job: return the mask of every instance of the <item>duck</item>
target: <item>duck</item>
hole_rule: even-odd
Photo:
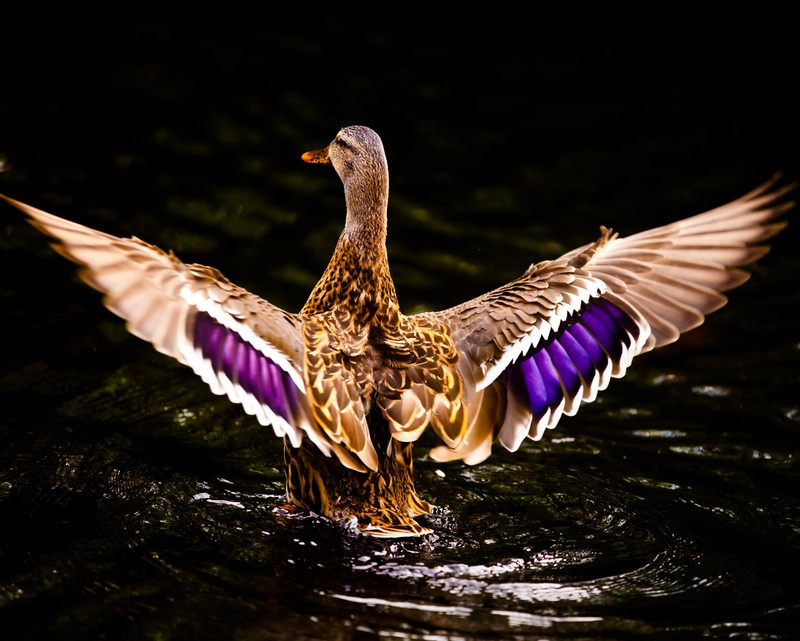
[[[378,537],[414,537],[431,533],[424,517],[435,509],[417,493],[414,476],[414,444],[430,431],[438,438],[428,455],[437,462],[483,463],[497,444],[513,453],[528,439],[537,440],[625,374],[635,357],[674,342],[728,302],[724,293],[743,284],[751,273],[746,269],[770,250],[767,242],[787,225],[783,216],[795,204],[787,195],[796,187],[776,175],[742,197],[703,213],[624,237],[602,225],[596,239],[557,258],[533,263],[516,279],[451,308],[407,315],[402,312],[390,271],[386,245],[390,174],[382,140],[372,128],[356,125],[342,128],[325,148],[302,154],[304,162],[331,165],[344,186],[345,222],[328,265],[299,312],[289,312],[231,282],[216,268],[182,262],[177,256],[137,238],[121,238],[57,216],[5,196],[0,198],[20,210],[34,227],[50,237],[56,250],[79,266],[80,278],[103,295],[103,305],[125,321],[128,331],[193,370],[215,394],[224,395],[283,440],[286,475],[286,506],[298,514],[315,514],[362,534]]]

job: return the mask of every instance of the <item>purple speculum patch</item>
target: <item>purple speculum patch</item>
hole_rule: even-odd
[[[222,374],[245,391],[253,395],[258,402],[269,407],[273,413],[289,421],[294,410],[294,397],[296,386],[289,375],[271,359],[244,339],[235,331],[222,325],[206,313],[200,312],[195,316],[193,332],[194,343],[200,350],[204,358],[208,359],[213,369],[218,375]]]
[[[611,362],[619,362],[625,349],[633,347],[640,336],[640,329],[627,314],[614,304],[602,298],[593,298],[578,311],[574,313],[542,343],[512,365],[509,372],[514,388],[520,392],[520,377],[526,388],[534,415],[537,419],[542,417],[548,409],[555,410],[565,397],[572,398],[578,393],[583,382],[591,381],[597,371],[604,371]]]

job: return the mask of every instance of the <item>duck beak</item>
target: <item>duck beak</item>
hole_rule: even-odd
[[[310,163],[317,163],[328,164],[330,163],[329,152],[329,147],[326,146],[325,148],[317,150],[305,152],[301,157],[303,161]]]

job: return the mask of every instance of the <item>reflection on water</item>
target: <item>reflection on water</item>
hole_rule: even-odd
[[[662,620],[676,630],[703,629],[719,615],[741,612],[745,619],[758,612],[777,609],[794,596],[794,585],[775,582],[784,563],[797,558],[788,533],[766,532],[756,523],[798,523],[796,507],[785,513],[780,496],[762,497],[747,510],[724,509],[744,498],[720,494],[703,472],[690,487],[667,486],[636,463],[619,472],[608,465],[619,456],[610,446],[597,452],[575,439],[566,454],[530,449],[514,465],[497,465],[484,472],[447,467],[443,478],[429,460],[422,467],[428,495],[446,507],[432,517],[437,533],[425,540],[382,543],[346,534],[320,519],[289,519],[280,514],[281,479],[272,471],[253,479],[246,473],[247,459],[222,465],[206,451],[211,469],[201,469],[196,459],[181,471],[193,444],[169,442],[175,435],[151,440],[145,452],[132,443],[76,446],[26,466],[35,478],[6,477],[5,512],[24,539],[6,536],[6,577],[3,598],[18,615],[46,599],[68,605],[71,624],[100,632],[120,617],[137,617],[136,629],[151,633],[184,624],[186,615],[199,606],[237,619],[236,627],[269,637],[288,624],[301,639],[334,622],[356,630],[411,635],[427,630],[488,634],[492,630],[580,632],[599,635],[650,630]],[[667,478],[686,477],[666,462],[659,473]],[[640,447],[640,435],[620,443],[624,450]],[[749,475],[746,469],[727,474],[734,485]],[[58,623],[39,624],[44,632],[58,629]],[[497,486],[487,487],[489,477],[496,477]],[[279,624],[268,613],[283,614]]]
[[[82,391],[92,402],[79,402],[73,385],[41,366],[25,392],[44,400],[33,421],[19,416],[6,429],[2,497],[5,522],[14,525],[3,533],[5,614],[30,630],[72,639],[109,631],[122,619],[131,620],[131,634],[173,634],[180,627],[204,636],[228,630],[233,616],[236,628],[252,638],[275,638],[289,626],[297,638],[315,638],[327,625],[350,634],[382,634],[404,638],[547,633],[614,638],[621,634],[683,634],[710,629],[757,636],[770,628],[757,623],[767,612],[785,628],[797,613],[794,581],[783,568],[797,559],[798,512],[793,451],[781,450],[776,435],[762,434],[760,447],[772,456],[754,455],[749,442],[760,437],[728,420],[735,412],[717,394],[696,393],[692,375],[662,379],[644,373],[625,385],[630,389],[591,408],[580,427],[563,426],[559,437],[525,445],[517,454],[499,452],[482,466],[441,465],[423,458],[419,466],[421,490],[440,507],[430,518],[435,534],[422,540],[385,542],[364,539],[320,519],[287,517],[281,509],[280,451],[266,431],[250,424],[224,403],[208,397],[183,371],[155,357],[122,365]],[[709,411],[725,419],[723,432],[693,417],[683,420],[662,403],[645,404],[649,395],[687,397],[698,412]],[[53,617],[38,620],[26,615],[48,603]],[[203,630],[186,619],[202,608]]]

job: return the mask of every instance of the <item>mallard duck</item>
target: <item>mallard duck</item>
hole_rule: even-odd
[[[442,441],[430,453],[434,460],[477,464],[488,457],[495,442],[514,452],[526,438],[537,439],[608,386],[610,379],[623,376],[635,356],[673,342],[727,302],[722,292],[743,284],[750,274],[740,269],[769,251],[763,243],[786,225],[777,219],[793,205],[785,197],[793,185],[778,187],[776,177],[735,201],[705,213],[624,238],[602,226],[598,239],[555,259],[532,264],[518,279],[450,309],[405,316],[401,311],[389,267],[386,246],[389,175],[383,144],[376,132],[364,126],[343,127],[327,147],[301,156],[305,162],[331,164],[344,184],[346,222],[328,266],[299,313],[287,312],[229,281],[215,268],[181,262],[176,256],[136,238],[121,238],[69,221],[3,196],[6,201],[23,211],[32,225],[56,240],[56,250],[81,266],[81,278],[103,294],[106,307],[127,321],[129,331],[194,370],[218,394],[224,394],[284,440],[287,500],[298,511],[311,511],[378,537],[419,536],[431,531],[416,520],[434,509],[416,493],[413,474],[413,444],[428,429]]]

